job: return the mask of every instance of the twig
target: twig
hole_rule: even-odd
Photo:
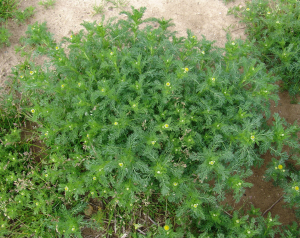
[[[148,216],[148,219],[154,224],[158,226],[159,225]]]
[[[215,206],[221,209],[221,210],[232,218],[233,216],[229,213],[221,208],[217,205]]]
[[[283,194],[272,206],[265,211],[262,215],[263,216],[275,206],[283,197],[285,195]]]
[[[146,233],[145,233],[139,229],[137,229],[137,231],[144,235],[146,235]]]
[[[224,210],[221,210],[232,218],[233,216],[231,214]]]
[[[145,214],[144,212],[143,215],[147,217],[151,222],[157,226],[159,225],[149,217],[151,216]]]
[[[241,27],[243,28],[239,28],[231,31],[232,32],[236,31],[247,28],[245,27]]]
[[[127,237],[129,233],[125,233],[120,237],[122,238],[126,238]]]

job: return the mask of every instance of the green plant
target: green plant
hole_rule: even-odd
[[[5,228],[0,232],[25,237],[32,235],[37,237],[72,236],[81,237],[80,231],[81,227],[105,224],[102,230],[109,236],[123,236],[125,228],[135,237],[139,237],[137,230],[143,226],[149,237],[183,237],[184,233],[191,237],[269,237],[279,232],[272,227],[278,225],[277,217],[264,219],[254,207],[248,215],[235,211],[225,213],[220,203],[228,192],[232,192],[238,202],[248,184],[244,179],[252,174],[251,167],[263,163],[260,155],[269,150],[275,156],[282,156],[282,145],[299,148],[295,134],[298,129],[287,124],[281,128],[279,116],[275,127],[268,125],[262,114],[268,119],[270,115],[270,100],[278,100],[276,78],[267,72],[265,65],[257,59],[251,57],[255,42],[228,39],[225,49],[216,48],[204,37],[200,40],[189,30],[187,38],[176,37],[175,33],[168,30],[171,20],[153,18],[143,19],[145,8],[137,9],[132,8],[132,12],[121,12],[127,16],[127,20],[94,23],[84,22],[85,31],[65,37],[63,41],[57,44],[46,30],[46,24],[35,24],[29,27],[23,44],[36,48],[35,54],[46,54],[50,60],[41,66],[28,61],[13,70],[13,89],[20,95],[14,103],[20,108],[22,114],[36,127],[32,129],[32,140],[42,141],[41,149],[44,153],[35,162],[14,172],[1,171],[1,176],[11,182],[1,184],[1,204],[5,209],[1,222]],[[101,200],[103,204],[93,216],[95,223],[84,219],[82,213],[91,199]],[[150,23],[141,29],[140,24],[149,22],[159,24],[155,29]],[[149,226],[143,216],[155,219]],[[299,178],[295,177],[293,183],[295,193]],[[5,161],[12,161],[12,156],[5,156]],[[277,137],[282,129],[285,136]],[[15,183],[17,177],[21,177],[20,182]]]
[[[13,16],[13,12],[17,9],[17,6],[19,1],[15,0],[0,0],[0,23],[2,19],[3,20],[6,21],[7,19],[12,17]]]
[[[0,47],[4,44],[8,46],[10,45],[10,43],[9,39],[11,35],[11,34],[7,28],[3,26],[1,26],[0,29]]]
[[[127,4],[128,6],[128,0],[104,0],[106,1],[113,4],[115,8],[124,8]]]
[[[95,5],[94,4],[93,9],[95,12],[93,15],[102,14],[104,13],[104,5]]]
[[[50,6],[51,7],[53,8],[55,3],[56,3],[56,0],[46,0],[44,1],[40,1],[39,4],[40,5],[44,6],[47,10]]]
[[[15,21],[19,23],[19,24],[23,23],[32,16],[34,15],[35,11],[35,7],[31,6],[29,7],[28,7],[22,11],[23,10],[18,10],[14,11],[13,16]]]
[[[236,0],[224,0],[222,1],[226,4],[230,2],[234,2]]]
[[[270,70],[280,76],[283,82],[282,88],[288,91],[294,102],[295,100],[295,96],[299,94],[300,90],[300,83],[299,72],[300,68],[299,61],[300,52],[299,49],[299,38],[300,30],[299,15],[300,3],[296,0],[274,0],[270,1],[266,0],[257,0],[247,2],[247,6],[242,8],[236,7],[232,9],[228,12],[242,19],[240,20],[247,25],[246,32],[250,40],[256,40],[256,52],[260,52],[255,56],[265,62]]]

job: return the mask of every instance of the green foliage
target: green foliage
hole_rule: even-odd
[[[4,45],[9,46],[10,44],[9,37],[10,39],[11,34],[7,28],[6,27],[6,23],[5,25],[7,19],[12,17],[15,10],[16,10],[18,2],[17,0],[0,0],[0,48]]]
[[[105,0],[106,2],[111,3],[112,3],[115,8],[122,8],[126,6],[127,4],[128,6],[128,0]]]
[[[12,18],[19,23],[23,23],[30,17],[34,14],[34,10],[35,8],[31,6],[27,8],[23,11],[17,9],[17,4],[18,6],[19,1],[15,0],[0,0],[0,49],[3,45],[10,46],[10,42],[9,39],[12,34],[10,32],[8,28],[7,30],[6,23],[7,19]]]
[[[4,44],[8,46],[10,45],[10,43],[9,39],[11,35],[11,34],[8,29],[3,26],[1,26],[0,29],[0,47]]]
[[[104,5],[94,5],[93,8],[94,12],[95,11],[93,15],[102,14],[104,13]]]
[[[17,10],[13,13],[14,19],[14,20],[20,24],[25,23],[25,21],[29,19],[30,17],[34,15],[35,11],[35,7],[31,6],[28,7],[22,11],[23,10]]]
[[[247,27],[246,32],[250,40],[255,40],[257,49],[259,53],[256,56],[264,62],[265,62],[270,70],[278,75],[283,81],[282,88],[288,91],[292,98],[299,94],[300,90],[300,81],[299,74],[300,70],[299,59],[300,55],[299,46],[300,25],[299,16],[300,3],[296,0],[274,0],[270,1],[266,0],[256,0],[247,2],[246,8],[236,7],[230,10],[230,13],[241,18],[241,22],[245,23]]]
[[[222,1],[226,4],[230,2],[235,2],[235,0],[224,0]]]
[[[44,6],[47,10],[48,8],[51,7],[53,8],[56,2],[56,0],[47,0],[43,1],[40,1],[39,4],[40,5]]]
[[[107,235],[122,237],[122,230],[130,230],[134,237],[139,237],[135,230],[139,229],[141,222],[130,215],[144,212],[164,222],[146,227],[149,237],[182,237],[185,233],[192,237],[268,237],[278,233],[272,227],[279,224],[270,214],[265,220],[256,209],[252,209],[249,216],[236,211],[229,217],[220,205],[228,192],[232,192],[238,202],[246,187],[252,186],[244,180],[252,174],[251,167],[262,163],[260,156],[268,150],[275,156],[279,156],[278,164],[285,160],[282,145],[289,145],[299,150],[295,135],[300,128],[286,124],[277,114],[275,126],[268,125],[262,115],[270,117],[270,100],[278,101],[276,79],[268,71],[262,62],[252,57],[255,42],[228,39],[225,49],[216,48],[204,37],[199,39],[187,30],[187,37],[176,37],[175,33],[168,30],[172,20],[151,18],[143,19],[145,8],[137,9],[132,8],[132,12],[121,12],[127,16],[127,20],[96,23],[83,22],[84,30],[65,38],[59,43],[55,43],[45,24],[36,23],[29,27],[23,40],[24,46],[36,47],[34,54],[48,55],[49,61],[40,66],[28,61],[13,69],[13,88],[21,98],[15,97],[20,113],[35,125],[31,132],[33,138],[25,141],[39,140],[43,142],[40,148],[45,155],[33,160],[25,160],[11,149],[6,152],[7,141],[16,144],[19,138],[16,134],[3,135],[3,169],[10,160],[11,170],[1,170],[2,181],[0,193],[1,203],[5,213],[2,217],[3,235],[14,233],[21,237],[32,235],[39,237],[70,236],[81,237],[80,229],[87,225],[81,213],[90,199],[100,199],[104,204],[93,217],[95,222],[90,226],[104,224],[103,219],[108,219],[103,228]],[[300,179],[294,176],[294,194]],[[124,222],[124,229],[115,226]],[[152,27],[155,22],[159,27]]]
[[[15,0],[0,0],[0,22],[2,21],[6,21],[7,19],[12,17],[13,16],[13,12],[17,9],[17,6],[19,1]]]

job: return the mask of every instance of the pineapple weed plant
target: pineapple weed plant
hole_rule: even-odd
[[[252,186],[244,180],[252,174],[251,168],[263,164],[260,155],[270,151],[274,158],[266,176],[283,184],[286,199],[291,206],[299,206],[300,190],[300,181],[297,173],[292,173],[285,165],[286,160],[293,159],[299,163],[293,152],[299,150],[297,134],[299,127],[288,124],[275,113],[272,126],[265,122],[270,116],[270,100],[278,101],[277,86],[274,82],[279,79],[268,73],[265,64],[252,56],[256,41],[228,40],[224,49],[217,48],[204,37],[200,40],[189,31],[187,37],[178,37],[167,28],[172,25],[170,20],[151,18],[142,20],[145,8],[137,9],[132,8],[132,12],[121,12],[127,16],[127,20],[92,22],[83,22],[85,29],[64,39],[59,44],[54,41],[45,24],[36,23],[28,27],[27,36],[23,39],[24,47],[34,48],[33,56],[46,55],[50,60],[42,65],[37,65],[28,60],[13,69],[11,93],[3,100],[2,110],[13,115],[2,118],[2,123],[8,127],[1,130],[1,147],[2,158],[0,166],[1,186],[0,204],[2,212],[0,218],[1,236],[24,237],[82,237],[81,232],[82,227],[100,228],[104,235],[115,235],[119,237],[130,232],[131,237],[144,237],[138,232],[142,232],[149,237],[272,237],[277,233],[291,237],[299,235],[296,224],[280,231],[278,218],[269,212],[265,218],[253,207],[247,216],[241,211],[224,212],[231,208],[220,204],[230,192],[238,202],[246,188]],[[31,138],[20,140],[20,123],[9,124],[13,119],[24,122],[25,118],[35,125]],[[103,205],[89,219],[82,213],[92,198],[101,201]],[[28,149],[33,140],[42,140],[43,153],[36,159]],[[152,220],[151,224],[141,224],[141,215],[136,214],[142,214]],[[290,155],[282,151],[283,146],[290,146]]]
[[[240,18],[243,23],[247,26],[246,31],[249,40],[255,40],[255,45],[258,51],[257,57],[267,65],[268,69],[280,77],[283,82],[281,89],[288,90],[293,102],[296,102],[296,97],[300,92],[300,47],[299,49],[300,41],[299,35],[300,33],[300,2],[296,0],[254,0],[246,3],[246,7],[241,8],[237,7],[233,8],[228,12]]]

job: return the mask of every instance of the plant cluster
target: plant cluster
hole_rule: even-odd
[[[50,60],[41,65],[37,65],[28,60],[14,68],[12,91],[8,102],[33,125],[29,138],[21,138],[22,131],[17,127],[1,135],[0,204],[2,212],[0,216],[1,235],[24,237],[82,237],[81,232],[82,227],[99,227],[106,234],[120,237],[130,233],[135,237],[140,237],[138,231],[152,237],[272,237],[279,232],[278,216],[272,217],[270,212],[265,219],[255,207],[246,215],[240,211],[224,212],[225,208],[220,205],[228,193],[234,193],[235,201],[239,201],[246,188],[252,185],[244,180],[252,174],[251,166],[263,164],[260,155],[269,150],[276,158],[273,162],[277,169],[270,169],[269,173],[282,172],[289,155],[281,151],[283,146],[299,149],[296,133],[300,130],[296,125],[289,125],[276,114],[272,126],[265,122],[270,116],[270,100],[278,100],[276,78],[267,72],[265,64],[252,56],[255,41],[231,40],[229,36],[224,49],[217,48],[204,37],[200,40],[191,31],[187,31],[187,37],[176,37],[175,33],[168,30],[171,20],[153,18],[143,19],[145,8],[137,9],[132,8],[132,12],[121,12],[127,16],[127,20],[92,22],[83,22],[85,29],[56,43],[47,31],[45,23],[30,25],[23,43],[37,49],[34,53],[48,56]],[[286,197],[294,206],[299,199],[300,179],[295,175],[292,182],[286,183]],[[22,141],[27,145],[40,140],[41,154],[35,158],[28,151],[18,152],[13,148]],[[102,201],[89,221],[83,213],[92,199]],[[134,216],[140,210],[153,225],[147,226]],[[296,228],[281,233],[298,234]],[[164,208],[151,213],[151,207],[160,207]],[[283,177],[291,176],[286,168]]]
[[[127,5],[128,5],[128,1],[126,0],[102,0],[102,3],[98,5],[96,3],[93,7],[94,13],[94,15],[101,14],[103,14],[105,11],[105,7],[109,6],[110,5],[108,8],[112,10],[113,8],[122,9]]]
[[[249,40],[255,40],[256,52],[259,59],[266,63],[268,69],[279,76],[283,82],[282,87],[283,91],[287,89],[294,102],[296,96],[299,95],[300,89],[300,80],[299,76],[300,68],[299,60],[300,56],[300,37],[300,20],[299,22],[300,4],[298,0],[255,0],[247,2],[246,7],[235,7],[230,10],[229,13],[241,18],[241,22],[245,23],[247,27],[246,32]]]
[[[45,1],[41,1],[40,0],[39,5],[45,6],[44,7],[47,9],[51,7],[53,8],[56,2],[56,0],[46,0]]]
[[[7,20],[11,18],[13,19],[20,24],[23,23],[32,16],[33,16],[35,11],[35,7],[29,6],[31,7],[28,7],[22,11],[18,9],[19,0],[0,0],[0,48],[4,45],[8,46],[11,44],[10,43],[9,39],[12,34],[10,32],[7,27]]]

